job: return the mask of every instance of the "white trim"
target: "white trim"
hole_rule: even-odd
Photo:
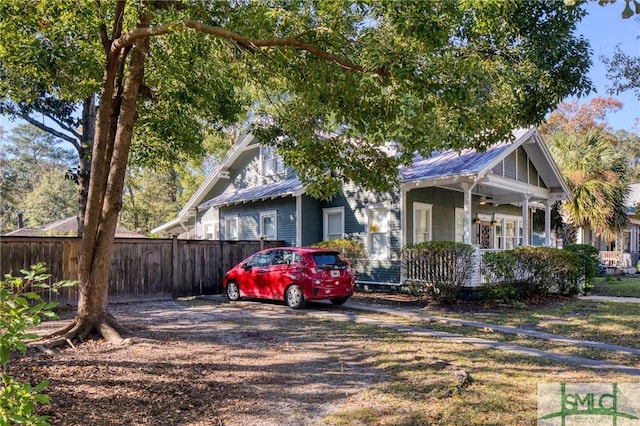
[[[376,204],[367,206],[365,222],[366,226],[365,231],[367,251],[370,259],[389,259],[391,254],[390,239],[390,228],[391,210],[386,204]],[[372,232],[370,228],[374,225],[371,222],[371,213],[374,211],[386,211],[386,231],[383,232],[379,231]],[[373,245],[372,238],[373,234],[386,235],[386,253],[379,255],[373,255],[372,252]]]
[[[255,148],[259,145],[249,147],[250,144],[255,141],[255,137],[250,133],[243,133],[225,155],[216,168],[211,172],[178,214],[178,217],[182,217],[188,214],[197,207],[211,190],[221,177],[220,174],[225,175],[224,171],[228,170],[230,165],[239,157],[239,155],[247,149]]]
[[[417,212],[427,212],[427,227],[426,231],[427,237],[424,241],[429,241],[433,240],[432,226],[433,218],[433,204],[424,203],[420,202],[413,202],[412,210],[413,214],[413,229],[412,242],[415,244],[417,241],[417,232],[418,226],[417,222],[418,218]]]
[[[469,226],[469,230],[468,235],[469,233],[468,241],[469,242],[465,241],[465,232],[466,222],[465,208],[455,207],[454,210],[454,241],[462,243],[466,242],[471,245],[471,226]],[[463,220],[461,232],[461,239],[459,240],[457,239],[458,233],[458,226],[457,221],[458,217],[462,217]]]
[[[323,241],[329,241],[329,233],[328,235],[329,226],[328,219],[330,215],[339,214],[341,215],[341,224],[340,237],[338,238],[343,238],[344,234],[345,226],[345,209],[343,205],[339,207],[325,208],[322,209],[323,213]]]
[[[261,177],[265,177],[278,176],[284,174],[286,169],[284,162],[282,158],[277,152],[275,146],[267,145],[260,145],[259,155],[260,167],[260,173]],[[265,152],[266,148],[272,150],[272,157],[268,160],[272,162],[273,169],[271,173],[267,174],[265,166]],[[279,164],[282,168],[282,170],[278,170]]]
[[[207,222],[202,222],[202,239],[207,240],[215,240],[219,239],[219,225],[218,220],[212,219],[210,220],[205,221]],[[207,227],[211,227],[212,232],[211,234],[211,238],[207,237]]]
[[[277,240],[278,233],[277,230],[277,210],[272,210],[268,211],[260,212],[259,235],[266,240]],[[275,229],[275,234],[272,238],[268,238],[264,233],[264,218],[273,216]]]
[[[233,215],[231,216],[225,216],[224,219],[224,240],[239,240],[240,231],[239,226],[240,223],[238,215]],[[233,221],[235,221],[236,225],[236,234],[235,238],[231,238],[230,239],[228,230],[229,232],[228,224],[232,222]]]

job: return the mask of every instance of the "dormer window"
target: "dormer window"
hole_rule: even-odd
[[[271,146],[262,146],[261,151],[262,175],[265,176],[270,176],[284,173],[284,163],[282,159],[276,152],[275,147]]]

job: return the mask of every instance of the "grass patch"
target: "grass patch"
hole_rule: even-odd
[[[628,297],[640,297],[640,274],[634,274],[636,275],[620,276],[609,275],[604,277],[596,277],[594,280],[594,285],[593,294],[603,296]]]
[[[525,327],[548,333],[561,335],[575,339],[588,340],[630,347],[640,348],[640,320],[637,313],[640,308],[639,304],[573,299],[567,299],[562,305],[535,309],[509,309],[501,312],[497,315],[489,310],[471,313],[444,311],[429,309],[425,314],[470,320],[514,327]]]
[[[534,425],[537,421],[537,384],[547,382],[615,382],[634,381],[636,377],[581,369],[552,362],[548,360],[528,357],[431,338],[426,338],[402,334],[385,338],[374,332],[378,337],[373,339],[375,351],[372,355],[377,366],[389,379],[364,390],[351,398],[349,404],[325,418],[323,424],[330,425],[414,425],[437,424],[457,425],[512,424]],[[472,378],[468,386],[456,389],[456,376],[451,372],[464,370]]]

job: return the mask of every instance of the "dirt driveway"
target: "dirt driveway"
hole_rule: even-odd
[[[114,347],[100,341],[89,341],[74,349],[66,348],[50,356],[31,348],[26,356],[17,358],[10,363],[9,373],[17,379],[34,383],[47,378],[50,382],[47,392],[53,401],[41,410],[41,414],[48,415],[52,424],[69,425],[111,425],[134,424],[173,425],[305,425],[326,424],[321,420],[335,411],[365,403],[358,396],[362,390],[385,380],[386,371],[373,364],[372,343],[365,334],[346,335],[342,323],[309,318],[303,311],[293,311],[280,304],[192,300],[134,303],[113,305],[113,312],[124,324],[134,330],[133,344],[123,347]],[[38,330],[43,333],[58,328],[63,322],[48,322]],[[315,305],[312,310],[342,309],[328,305]]]

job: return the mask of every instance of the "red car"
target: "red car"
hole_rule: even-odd
[[[354,292],[355,280],[348,261],[335,250],[315,248],[283,247],[262,250],[244,260],[227,272],[222,283],[229,300],[234,301],[244,297],[283,300],[293,309],[302,308],[308,300],[316,300],[329,299],[333,304],[342,305]]]

